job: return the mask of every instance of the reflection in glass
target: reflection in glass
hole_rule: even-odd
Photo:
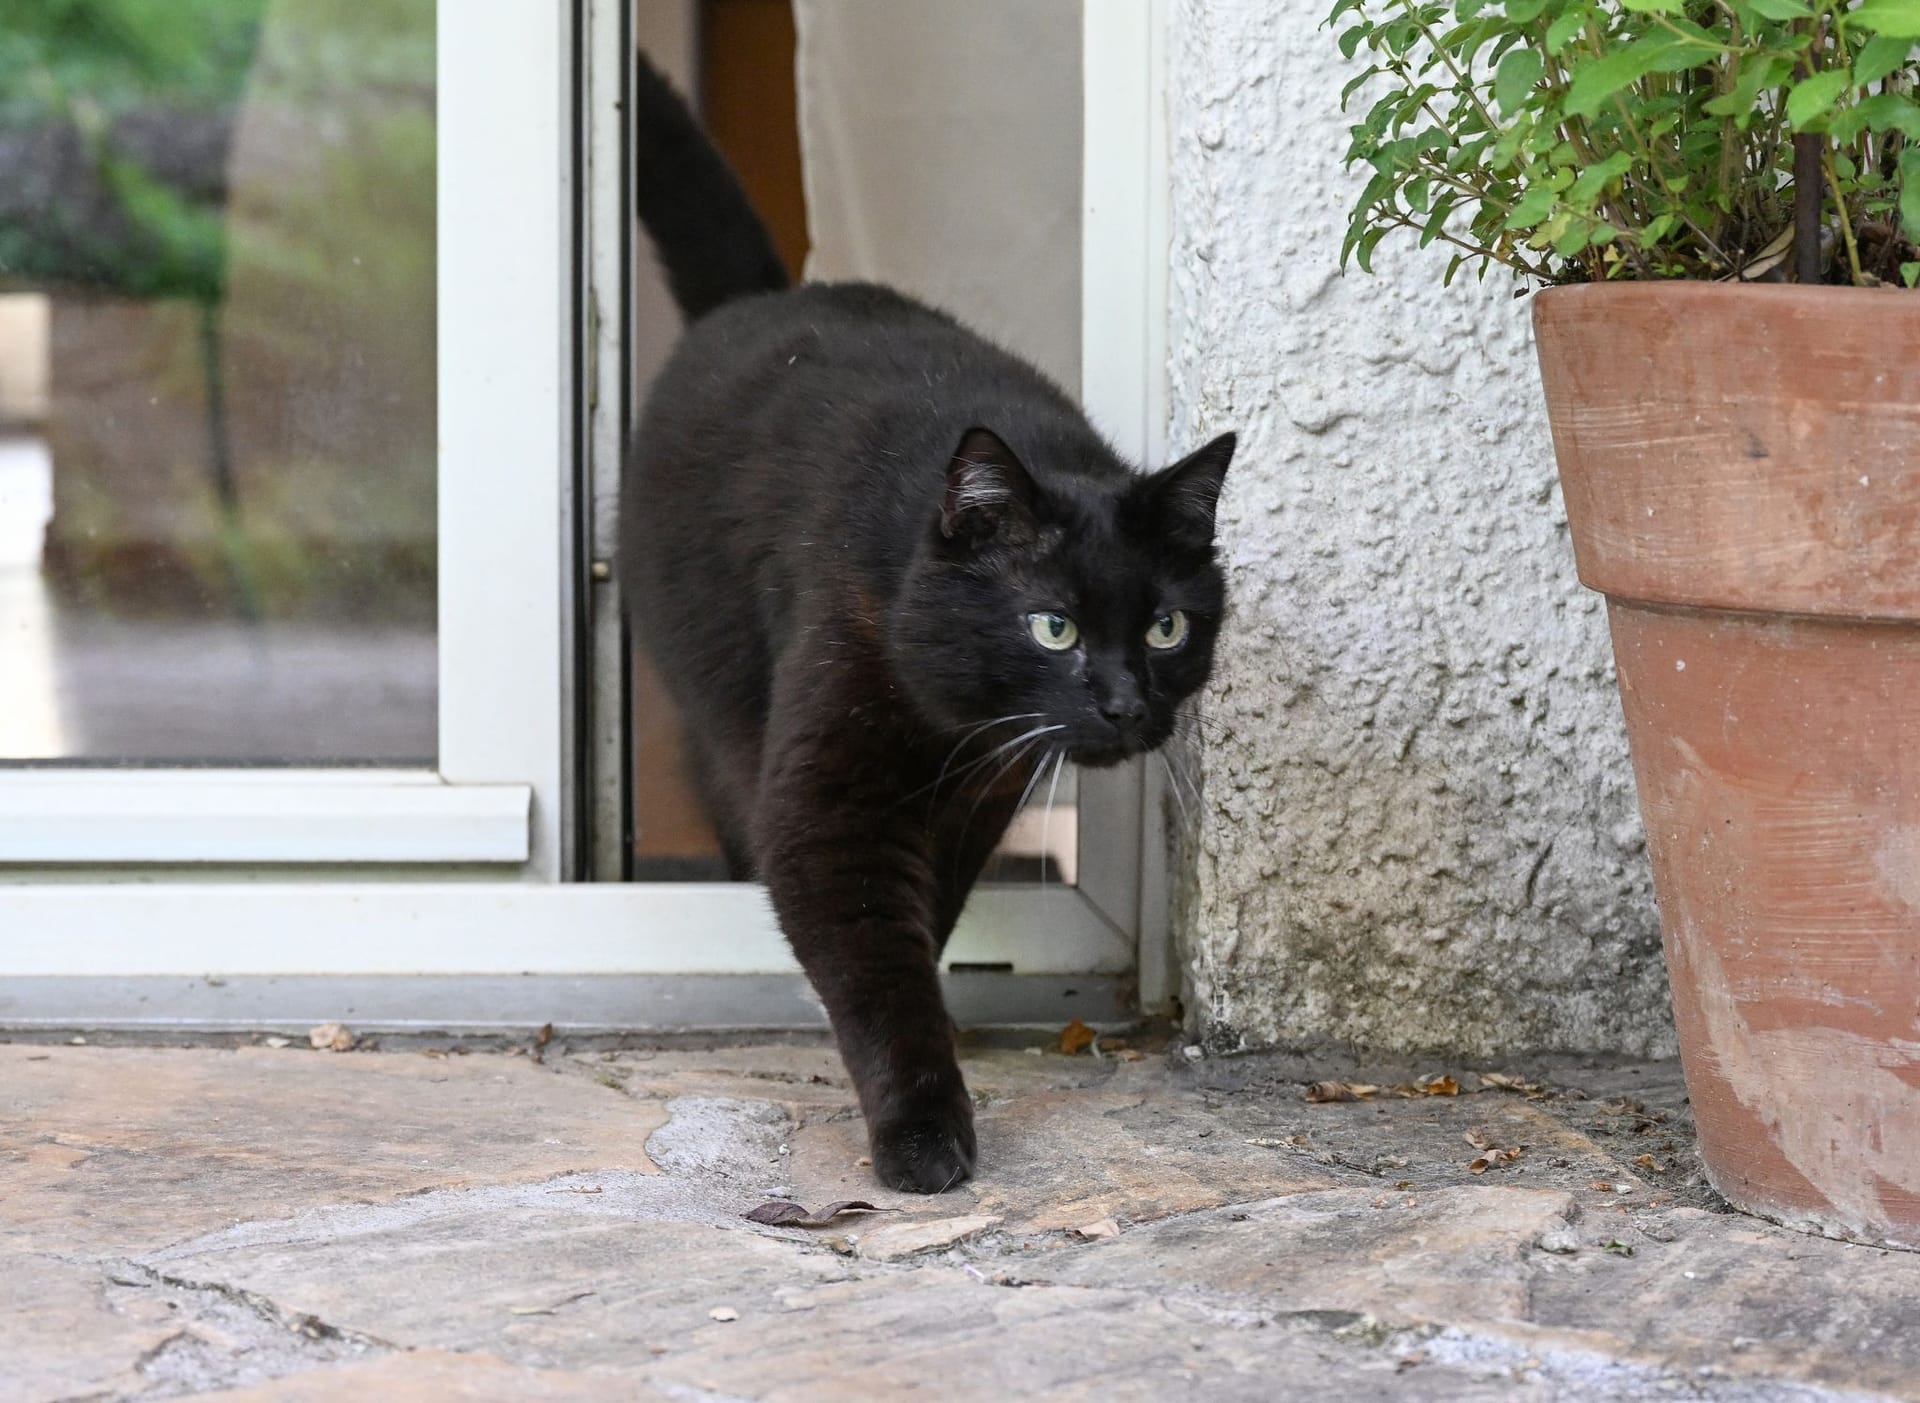
[[[0,10],[0,628],[0,761],[199,763],[432,763],[436,752],[435,571],[434,0],[70,0]]]

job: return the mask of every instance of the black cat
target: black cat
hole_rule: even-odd
[[[827,1010],[866,1117],[876,1175],[893,1187],[938,1193],[969,1177],[975,1161],[973,1118],[936,965],[974,881],[1043,765],[1111,765],[1164,743],[1181,703],[1206,682],[1225,592],[1213,549],[1215,507],[1235,442],[1229,434],[1154,475],[1136,474],[1105,444],[1069,398],[1037,370],[937,312],[881,286],[789,286],[774,250],[740,188],[677,96],[643,60],[637,78],[637,204],[690,326],[650,394],[624,475],[620,571],[632,627],[676,703],[697,780],[735,876],[764,880],[785,933]]]

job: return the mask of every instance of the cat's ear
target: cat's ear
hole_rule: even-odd
[[[1024,539],[1034,532],[1034,487],[1030,474],[1000,437],[986,428],[974,427],[964,433],[949,463],[939,525],[943,536],[951,540],[979,543],[994,539]]]
[[[1214,536],[1217,509],[1225,475],[1235,453],[1236,435],[1228,431],[1174,464],[1148,477],[1140,487],[1152,517],[1160,529],[1172,536],[1199,545],[1211,544]]]

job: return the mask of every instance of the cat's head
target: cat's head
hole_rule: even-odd
[[[1207,680],[1226,593],[1214,552],[1215,512],[1236,439],[1228,433],[1160,472],[1142,475],[1049,470],[1038,458],[1032,471],[995,432],[975,427],[963,436],[948,467],[943,499],[891,620],[890,637],[901,680],[936,726],[957,731],[1001,720],[989,733],[1005,739],[1024,733],[1086,765],[1106,765],[1157,747],[1172,735],[1181,708]]]

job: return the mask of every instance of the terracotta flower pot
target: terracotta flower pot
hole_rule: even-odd
[[[1559,468],[1581,581],[1605,595],[1661,917],[1684,1068],[1710,1180],[1734,1205],[1808,1232],[1920,1249],[1920,293],[1674,283],[1562,288],[1539,296],[1533,314]]]

